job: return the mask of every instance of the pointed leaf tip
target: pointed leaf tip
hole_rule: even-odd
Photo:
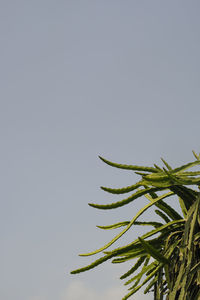
[[[161,157],[162,162],[163,162],[168,169],[168,170],[172,170],[171,166]]]
[[[200,153],[198,156],[194,150],[192,150],[192,152],[195,158],[198,160],[200,159]]]

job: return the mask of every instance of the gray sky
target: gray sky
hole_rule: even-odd
[[[159,162],[161,156],[174,166],[193,160],[192,150],[199,152],[200,71],[200,36],[199,1],[170,0],[166,1],[106,1],[88,0],[82,1],[44,0],[24,1],[0,0],[0,90],[1,184],[0,234],[1,238],[0,257],[0,298],[4,300],[100,300],[121,299],[122,291],[119,277],[130,266],[117,266],[107,263],[92,271],[75,276],[69,275],[70,270],[87,264],[96,258],[80,258],[77,254],[100,247],[113,236],[113,232],[102,232],[94,226],[130,219],[144,202],[135,203],[117,210],[103,212],[88,207],[87,202],[105,203],[115,198],[98,189],[100,185],[117,187],[134,183],[137,179],[127,171],[117,170],[103,164],[98,158],[99,154],[115,162],[150,165]],[[138,229],[126,237],[129,241],[139,234]],[[146,213],[147,219],[154,215]],[[149,295],[141,299],[152,299]]]

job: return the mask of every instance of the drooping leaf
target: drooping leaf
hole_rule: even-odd
[[[146,257],[147,256],[141,256],[137,261],[133,267],[120,277],[120,279],[124,279],[126,278],[135,272],[141,265],[144,261]]]
[[[188,211],[190,207],[194,202],[196,198],[197,194],[195,191],[188,188],[184,186],[176,185],[178,186],[171,186],[169,189],[179,196],[183,201],[187,211]]]
[[[149,259],[146,264],[145,263],[141,271],[136,275],[132,278],[130,279],[126,282],[125,283],[124,285],[128,285],[134,281],[139,280],[137,279],[141,280],[142,276],[146,274],[146,272],[147,272],[153,268],[155,267],[155,263],[153,261],[152,263],[148,265]],[[134,288],[132,285],[129,289],[130,289],[130,290]]]
[[[185,220],[181,219],[183,220],[178,220],[172,221],[168,223],[163,225],[160,227],[150,231],[151,232],[146,233],[140,237],[143,239],[149,238],[150,237],[160,232],[160,233],[164,230],[172,226],[177,224],[177,226],[180,224],[184,224],[185,222]],[[135,239],[133,242],[125,246],[115,249],[110,252],[111,251],[109,251],[103,253],[110,254],[112,253],[116,255],[130,250],[139,242],[139,239]],[[174,227],[175,230],[177,228],[175,227]],[[171,232],[170,230],[169,232]],[[180,227],[177,227],[178,228]]]
[[[170,206],[162,200],[160,201],[156,204],[154,205],[156,206],[169,216],[172,220],[178,220],[183,218]],[[151,202],[157,198],[158,198],[158,197],[153,190],[148,193],[152,196],[151,197],[147,194],[144,196],[151,201]]]
[[[111,254],[107,254],[109,255],[106,255],[96,260],[92,263],[91,264],[86,266],[82,268],[77,269],[70,272],[71,274],[75,274],[79,273],[84,272],[93,268],[113,257],[113,255]]]
[[[126,232],[127,232],[134,223],[139,217],[140,216],[149,208],[154,205],[158,202],[165,198],[166,198],[172,195],[174,193],[170,192],[158,197],[158,198],[141,209],[140,210],[131,221],[124,230],[111,240],[109,243],[97,250],[89,253],[79,255],[82,256],[88,256],[93,255],[102,251],[106,249],[110,246],[116,241]]]
[[[159,210],[155,210],[155,213],[159,215],[166,223],[170,222],[170,220],[163,212]]]
[[[144,282],[135,288],[129,293],[122,298],[122,300],[126,300],[132,296],[134,294],[143,286],[150,280],[151,280],[153,276],[157,273],[160,268],[162,268],[162,265],[159,265],[150,275],[146,277],[147,278],[143,281]]]
[[[129,203],[151,191],[157,191],[160,189],[156,188],[147,188],[145,189],[139,190],[127,198],[120,201],[109,204],[97,204],[89,203],[89,206],[100,209],[112,209],[124,206],[125,205],[129,204]]]
[[[155,277],[149,284],[145,289],[144,292],[144,294],[147,294],[154,285],[158,280],[158,278],[156,275]]]
[[[161,263],[166,264],[170,263],[169,262],[169,261],[165,256],[160,253],[161,252],[156,250],[158,249],[155,248],[146,241],[139,237],[138,236],[139,241],[140,241],[144,248],[147,252],[148,253],[157,260]]]

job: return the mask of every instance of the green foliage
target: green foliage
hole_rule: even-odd
[[[200,194],[198,190],[200,183],[200,171],[185,171],[190,168],[200,165],[200,156],[193,151],[196,160],[174,169],[163,159],[162,160],[165,166],[162,168],[156,165],[153,167],[147,167],[114,163],[100,157],[101,160],[112,167],[134,171],[141,177],[139,181],[130,186],[122,188],[114,188],[100,187],[105,191],[114,194],[122,194],[133,192],[129,197],[114,203],[102,205],[100,204],[89,204],[90,206],[100,209],[114,209],[128,204],[143,196],[147,198],[149,203],[139,210],[130,221],[122,221],[115,224],[97,227],[104,230],[112,230],[118,228],[123,228],[109,243],[94,251],[84,254],[80,256],[90,256],[100,252],[104,255],[87,266],[70,272],[74,274],[89,270],[110,259],[114,263],[122,263],[134,260],[133,266],[124,274],[119,278],[122,280],[126,279],[125,285],[130,285],[128,294],[124,296],[122,300],[126,300],[137,292],[141,287],[145,286],[144,293],[154,291],[154,300],[163,300],[165,295],[167,300],[183,300],[192,299],[196,300],[200,299]],[[133,226],[152,226],[154,228],[136,239],[129,244],[109,251],[106,250]],[[142,214],[151,207],[156,207],[155,212],[164,223],[153,221],[138,221]],[[163,200],[173,196],[176,196],[182,212],[182,216],[178,213],[169,205]]]

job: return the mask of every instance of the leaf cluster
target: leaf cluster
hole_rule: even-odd
[[[115,224],[97,227],[104,230],[113,230],[117,228],[122,228],[119,234],[115,235],[110,242],[96,250],[85,254],[79,254],[82,256],[87,256],[94,255],[100,252],[104,255],[85,267],[77,269],[71,272],[73,274],[79,273],[91,269],[108,260],[111,260],[113,264],[134,261],[133,266],[124,274],[119,278],[126,281],[124,284],[129,286],[127,295],[123,296],[123,300],[127,299],[136,293],[141,287],[145,286],[144,294],[153,291],[155,300],[161,300],[165,297],[169,300],[183,300],[192,299],[196,300],[200,299],[200,194],[198,190],[193,187],[200,187],[200,171],[188,171],[191,167],[200,166],[200,156],[193,151],[195,160],[177,168],[172,168],[163,158],[164,167],[160,167],[156,165],[149,167],[119,164],[111,162],[101,157],[99,158],[107,164],[113,167],[133,171],[141,178],[133,185],[121,188],[116,188],[100,187],[105,191],[114,194],[120,194],[131,193],[131,195],[119,201],[109,204],[99,204],[89,203],[91,207],[104,210],[117,208],[128,204],[143,196],[147,198],[149,202],[133,216],[132,220],[126,221],[121,221]],[[129,244],[122,246],[109,251],[107,249],[125,234],[131,227],[136,226],[150,226],[154,228],[136,239]],[[155,207],[155,212],[162,220],[162,222],[152,221],[143,222],[138,219],[151,207]],[[182,213],[181,215],[171,206],[164,200],[176,195],[176,198],[179,202]]]

